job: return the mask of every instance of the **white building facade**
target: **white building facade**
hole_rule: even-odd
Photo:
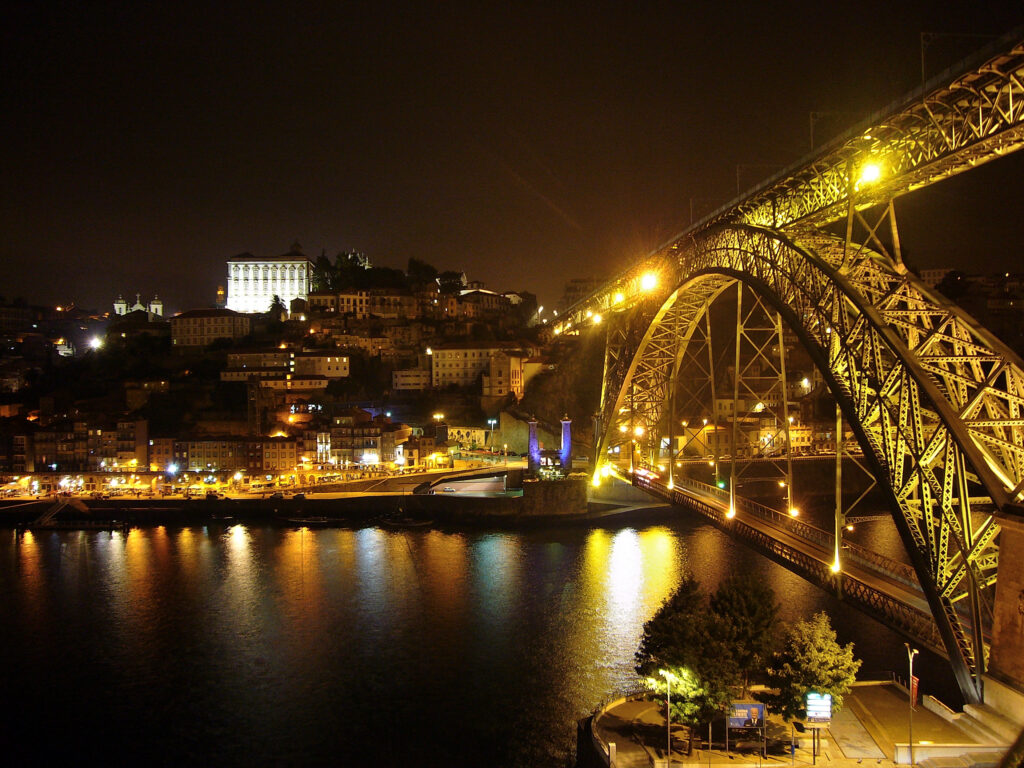
[[[279,297],[287,308],[294,299],[307,300],[310,290],[313,265],[308,258],[294,251],[284,256],[268,259],[257,258],[247,254],[228,260],[227,308],[240,313],[263,313],[269,310],[275,296]]]

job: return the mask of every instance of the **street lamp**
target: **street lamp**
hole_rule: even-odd
[[[909,722],[908,733],[909,763],[910,767],[914,765],[913,739],[913,719],[915,692],[913,669],[914,656],[918,654],[918,649],[912,649],[909,644],[905,642],[905,646],[907,650],[909,667],[909,678],[908,682],[909,694]]]
[[[490,438],[491,448],[493,452],[494,443],[493,439],[494,427],[498,420],[490,417],[487,421],[490,427]]]
[[[666,692],[666,723],[667,739],[666,766],[670,766],[671,762],[671,712],[670,705],[671,683],[678,679],[670,670],[658,669],[659,674],[665,678],[667,687]]]

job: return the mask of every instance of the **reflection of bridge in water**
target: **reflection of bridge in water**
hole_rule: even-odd
[[[595,484],[614,469],[647,491],[691,507],[815,581],[828,586],[923,644],[945,650],[967,702],[981,702],[985,680],[1001,679],[1024,692],[1024,632],[1015,633],[1017,594],[995,594],[1000,560],[1024,603],[1024,366],[1003,343],[907,270],[902,260],[894,201],[907,194],[1024,146],[1024,46],[1018,34],[1003,38],[961,65],[958,73],[928,84],[694,225],[563,314],[555,334],[606,333],[603,395],[595,432]],[[843,519],[852,505],[837,503],[834,535],[746,506],[738,499],[737,484],[753,456],[768,458],[793,494],[792,449],[802,427],[795,408],[794,374],[798,365],[810,370],[835,402],[834,449],[841,458],[854,440],[864,454],[858,458],[884,498],[913,567],[913,573],[842,543]],[[677,477],[676,463],[711,456],[721,468],[724,454],[742,457],[729,462],[724,494]],[[662,467],[659,480],[635,472]],[[832,574],[838,552],[843,575]]]

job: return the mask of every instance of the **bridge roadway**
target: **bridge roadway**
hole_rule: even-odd
[[[838,573],[832,570],[834,559],[834,537],[829,533],[753,501],[737,496],[734,515],[729,517],[729,494],[713,486],[686,478],[675,480],[672,489],[654,474],[640,470],[632,475],[632,485],[654,495],[702,514],[723,531],[751,546],[763,554],[933,651],[944,656],[946,652],[926,599],[911,566],[884,557],[851,543],[843,544],[840,557],[841,569]]]

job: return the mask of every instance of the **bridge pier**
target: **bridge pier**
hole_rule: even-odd
[[[984,679],[984,702],[1004,717],[1013,721],[1020,728],[1024,729],[1024,508],[1017,507],[1014,513],[1001,512],[997,516],[1000,527],[999,552],[999,572],[996,590],[988,672]]]

